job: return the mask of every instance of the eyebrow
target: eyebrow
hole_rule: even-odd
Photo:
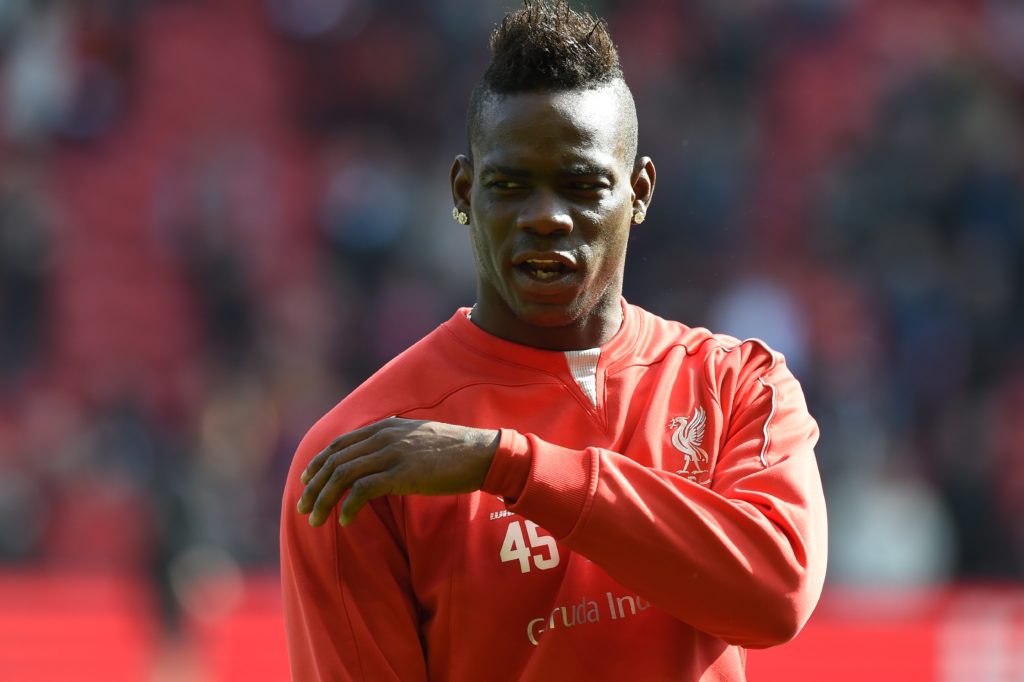
[[[507,166],[497,165],[487,165],[481,171],[481,176],[494,175],[500,175],[523,178],[531,175],[528,171]]]
[[[570,165],[566,170],[566,174],[572,176],[610,176],[614,173],[610,169],[600,165],[585,163]]]
[[[586,163],[576,163],[568,166],[560,171],[560,174],[573,177],[596,176],[609,176],[613,175],[612,170],[601,165]],[[524,178],[531,176],[530,172],[523,169],[500,165],[487,165],[481,171],[481,176],[496,175],[502,175],[512,177]]]

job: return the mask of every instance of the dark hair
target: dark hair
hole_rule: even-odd
[[[483,78],[483,83],[494,93],[505,94],[542,90],[560,91],[598,86],[622,77],[617,51],[608,32],[605,22],[585,12],[576,12],[563,0],[551,2],[527,0],[525,8],[508,13],[490,37],[492,61]]]
[[[630,120],[635,121],[635,111],[631,95],[623,79],[617,51],[604,21],[588,13],[575,11],[563,0],[525,0],[524,8],[509,12],[495,29],[490,38],[491,63],[471,94],[467,118],[467,129],[471,151],[483,106],[492,98],[519,93],[542,91],[562,92],[570,90],[595,88],[611,84],[619,84],[624,105],[634,112]],[[631,127],[635,155],[635,123]]]

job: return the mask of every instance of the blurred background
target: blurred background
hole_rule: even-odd
[[[276,573],[280,490],[293,449],[310,424],[375,369],[474,298],[474,266],[465,229],[452,222],[448,172],[453,155],[465,151],[464,112],[469,91],[487,64],[486,36],[513,0],[0,0],[0,679],[33,682],[56,679],[221,681],[288,679]],[[818,456],[830,507],[830,585],[806,632],[786,648],[750,654],[750,679],[1024,680],[1024,4],[1015,0],[759,0],[755,2],[590,0],[590,8],[609,19],[641,117],[641,150],[658,164],[658,188],[648,221],[633,232],[626,298],[666,317],[743,337],[759,336],[786,354],[822,428]]]

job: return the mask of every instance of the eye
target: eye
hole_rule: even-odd
[[[599,181],[586,181],[580,180],[569,182],[566,186],[569,191],[583,194],[592,195],[597,194],[609,189],[609,185],[605,182]]]
[[[508,190],[517,190],[525,187],[524,183],[513,180],[507,180],[502,179],[498,180],[491,180],[484,185],[489,189]]]

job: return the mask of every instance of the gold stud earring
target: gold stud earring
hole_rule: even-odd
[[[457,221],[460,225],[464,225],[468,224],[469,220],[468,216],[465,212],[459,211],[458,207],[454,207],[452,211],[452,215],[453,219]]]
[[[633,217],[633,223],[638,225],[644,222],[646,215],[645,211],[641,209],[634,212]]]

